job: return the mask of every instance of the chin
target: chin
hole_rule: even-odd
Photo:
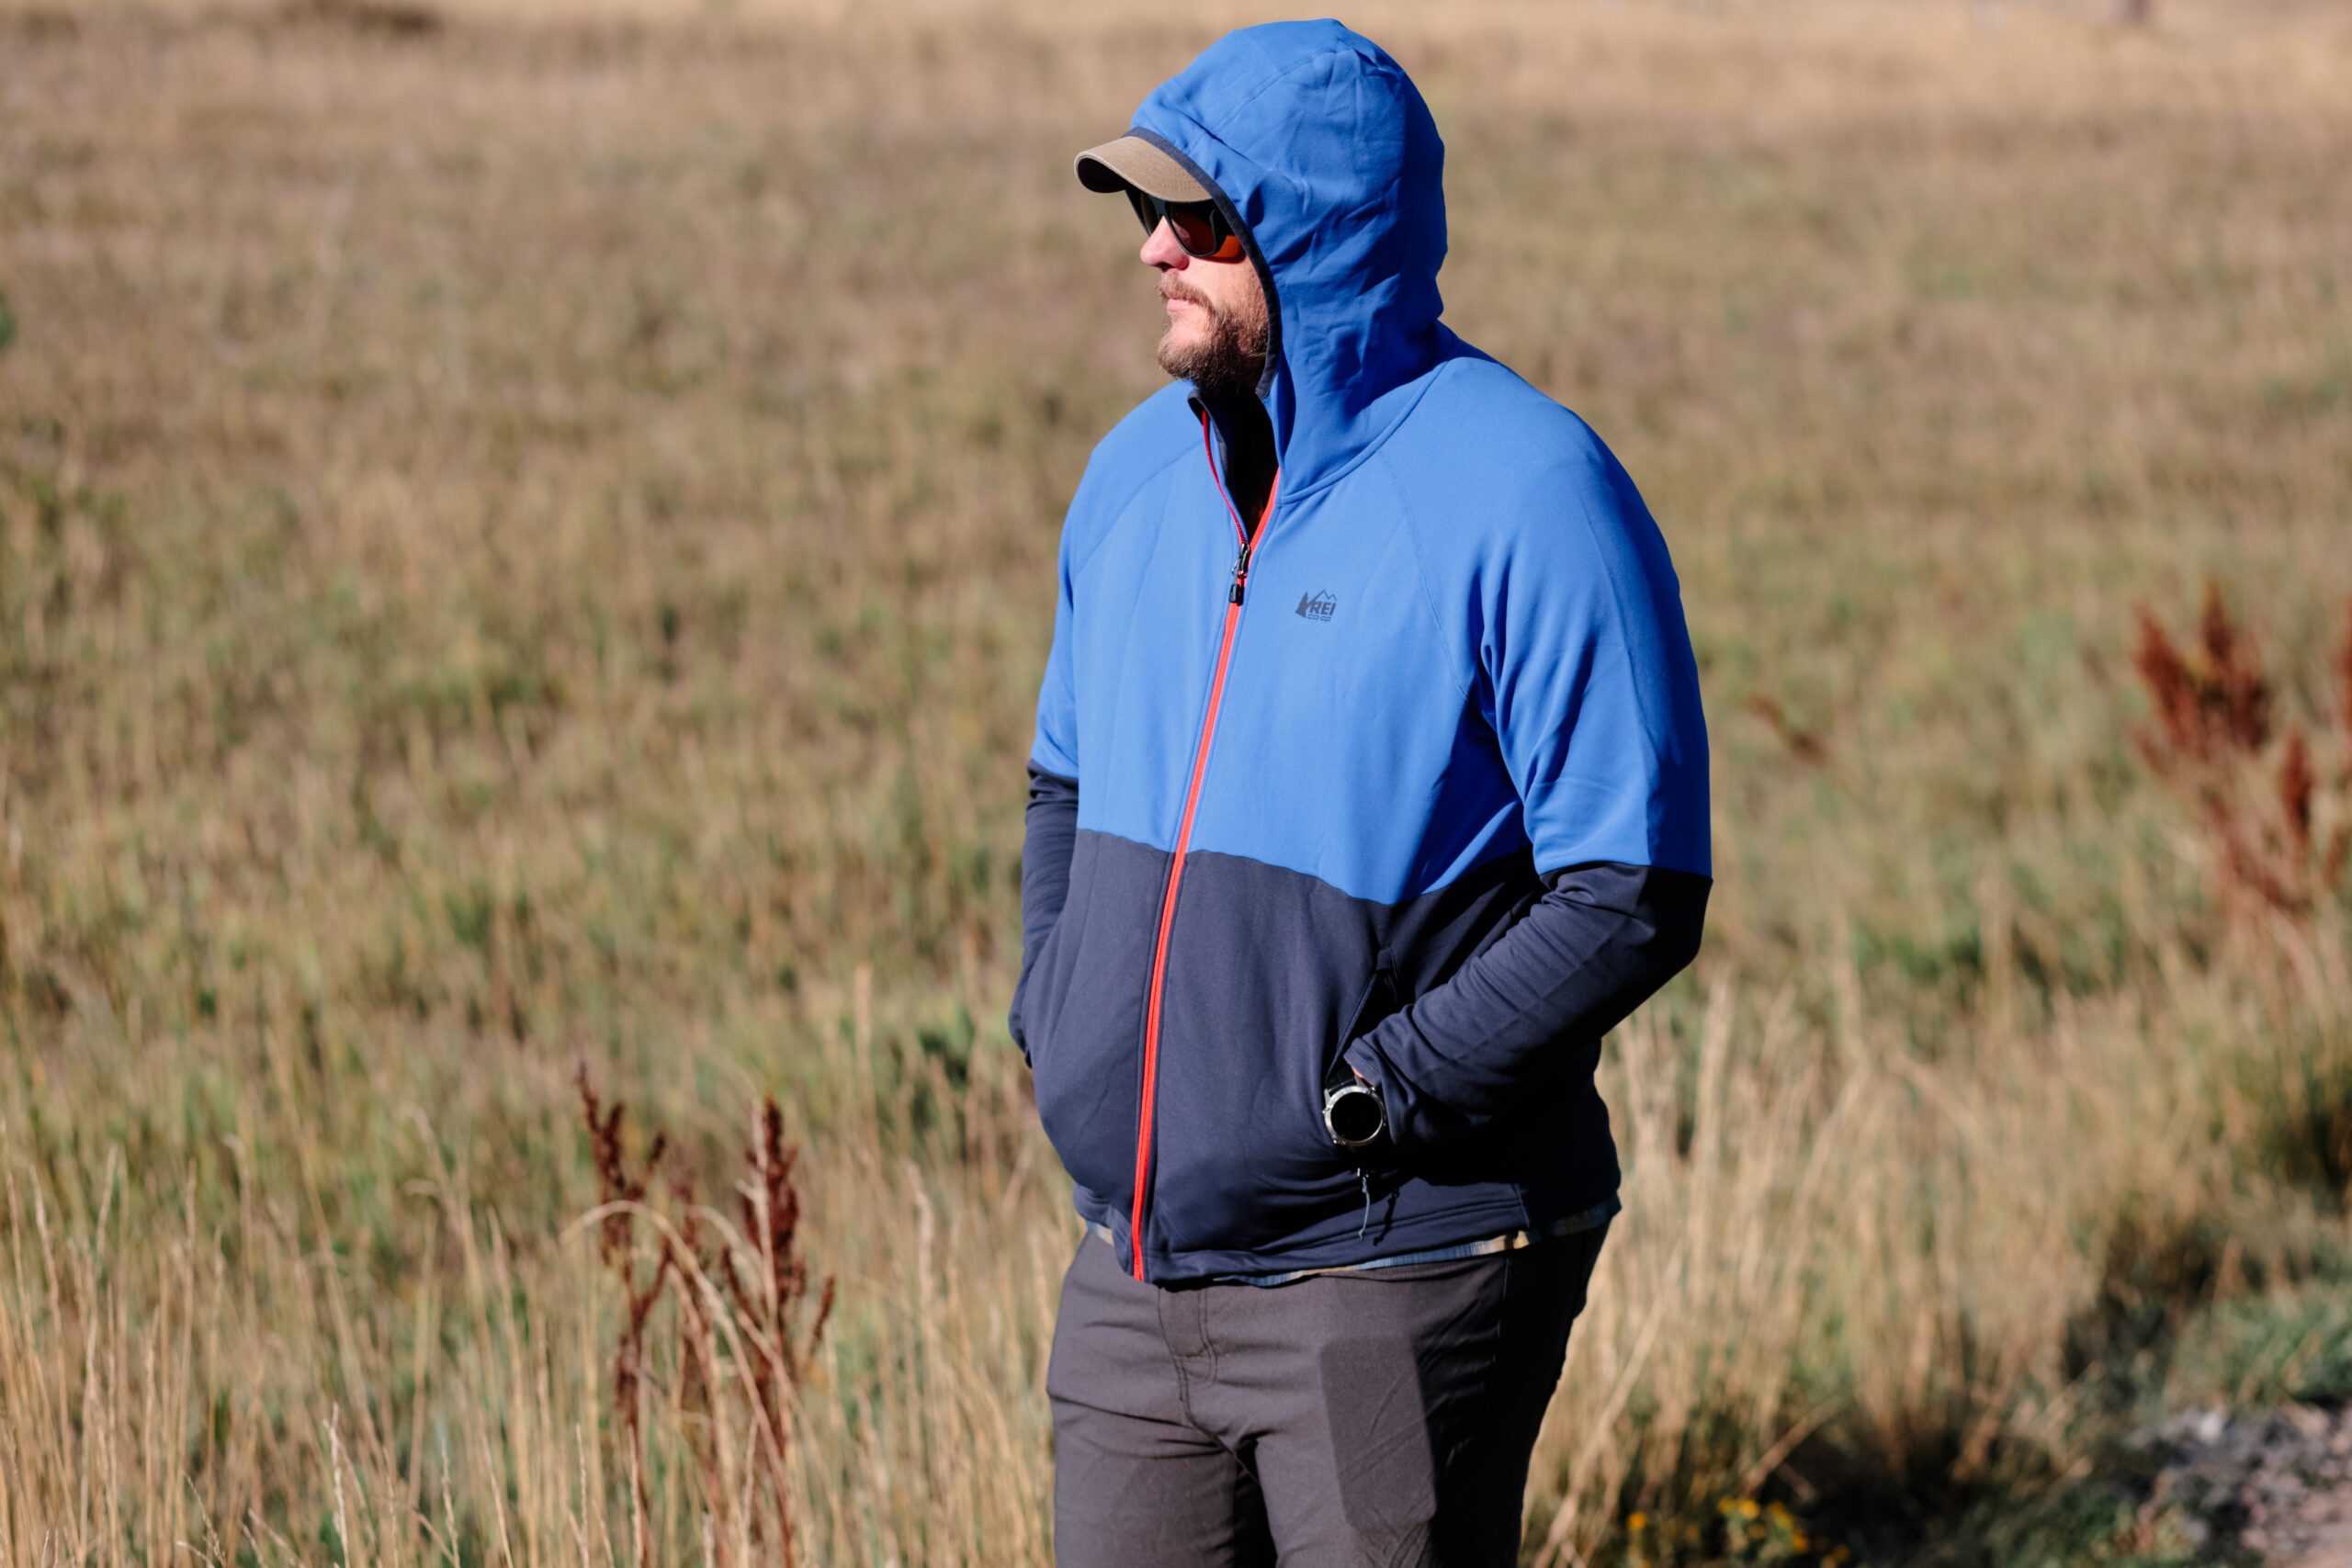
[[[1159,344],[1158,355],[1164,367],[1170,358],[1183,358],[1197,355],[1210,340],[1210,335],[1200,323],[1192,323],[1189,331],[1186,324],[1171,324]]]

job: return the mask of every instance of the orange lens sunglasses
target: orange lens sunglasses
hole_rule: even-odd
[[[1214,202],[1193,203],[1170,202],[1129,186],[1126,193],[1133,208],[1148,234],[1165,220],[1182,250],[1195,258],[1221,261],[1238,260],[1242,254],[1241,243]]]

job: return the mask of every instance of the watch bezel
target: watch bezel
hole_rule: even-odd
[[[1362,1149],[1378,1143],[1386,1134],[1388,1126],[1385,1100],[1376,1087],[1358,1078],[1325,1089],[1322,1105],[1322,1119],[1328,1135],[1335,1145],[1349,1150]],[[1369,1098],[1376,1114],[1375,1123],[1370,1133],[1362,1138],[1351,1139],[1342,1135],[1335,1120],[1335,1113],[1344,1101],[1357,1097]]]

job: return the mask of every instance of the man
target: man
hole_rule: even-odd
[[[1179,383],[1143,402],[1097,446],[1065,523],[1052,649],[1038,704],[1023,872],[1024,954],[1012,1022],[1089,1231],[1067,1278],[1047,1382],[1057,1422],[1057,1554],[1063,1564],[1512,1562],[1529,1455],[1616,1197],[1617,1160],[1593,1077],[1602,1035],[1695,954],[1710,879],[1705,740],[1694,667],[1668,552],[1630,479],[1585,424],[1443,327],[1435,276],[1445,250],[1441,140],[1412,83],[1379,48],[1331,21],[1257,27],[1229,35],[1144,101],[1128,133],[1077,158],[1080,182],[1135,206],[1169,319],[1159,362]]]

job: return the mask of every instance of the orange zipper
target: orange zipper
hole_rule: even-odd
[[[1158,926],[1148,1000],[1133,1200],[1130,1219],[1131,1273],[1139,1281],[1145,1279],[1145,1224],[1152,1147],[1157,1070],[1166,963],[1174,913],[1188,847],[1243,603],[1251,556],[1270,523],[1281,475],[1275,474],[1255,538],[1245,529],[1217,471],[1205,412],[1201,423],[1212,476],[1234,525],[1238,543],[1218,657],[1193,762],[1184,809],[1174,845]]]

